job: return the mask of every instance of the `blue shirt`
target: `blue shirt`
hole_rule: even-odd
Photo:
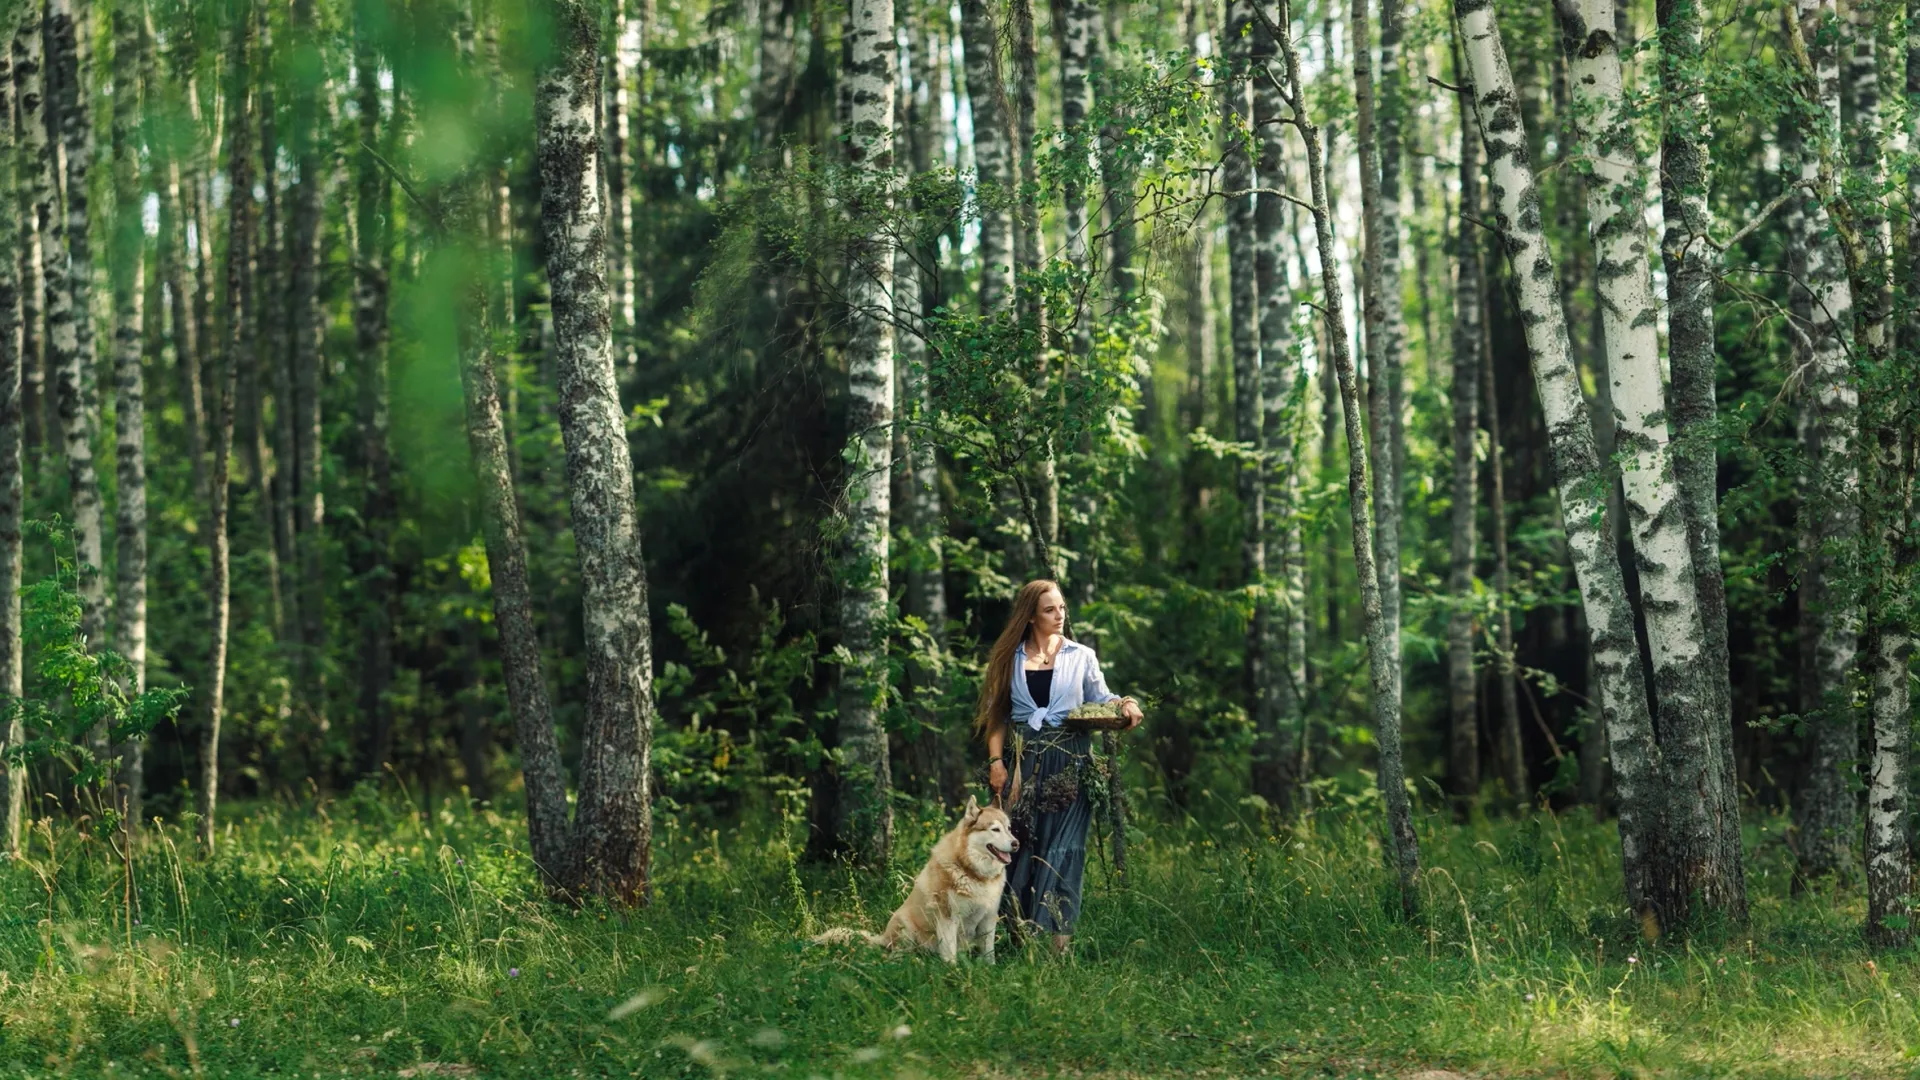
[[[1071,640],[1064,640],[1056,656],[1052,686],[1048,703],[1044,706],[1037,705],[1028,690],[1024,673],[1027,653],[1024,640],[1016,650],[1012,674],[1010,725],[1024,725],[1037,732],[1044,727],[1061,727],[1068,713],[1083,703],[1106,703],[1120,698],[1108,689],[1094,650]]]

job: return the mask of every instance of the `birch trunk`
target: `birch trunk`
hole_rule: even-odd
[[[1292,342],[1293,304],[1287,270],[1288,234],[1284,200],[1272,192],[1289,186],[1285,160],[1285,100],[1272,80],[1256,79],[1253,86],[1253,114],[1261,155],[1253,170],[1262,189],[1255,206],[1255,278],[1259,333],[1261,422],[1256,443],[1264,453],[1259,471],[1263,494],[1262,549],[1265,571],[1256,622],[1262,631],[1261,656],[1265,668],[1258,691],[1252,789],[1285,818],[1305,808],[1304,777],[1305,593],[1297,511],[1299,496],[1298,417],[1304,405],[1304,375]],[[1264,25],[1255,31],[1255,49],[1270,59],[1276,46]]]
[[[980,308],[988,316],[1011,308],[1015,293],[1013,265],[1013,216],[1011,210],[1016,193],[1010,109],[1005,95],[996,30],[988,0],[960,0],[961,26],[968,100],[972,118],[977,197],[981,221],[979,245],[980,272]]]
[[[112,146],[115,211],[111,269],[113,277],[116,456],[116,573],[114,650],[130,664],[132,694],[146,689],[147,616],[147,500],[145,458],[144,338],[145,257],[138,155],[143,57],[142,27],[128,7],[116,7],[112,17],[114,48]],[[144,740],[135,738],[118,747],[123,794],[120,809],[132,827],[140,823]]]
[[[294,487],[295,545],[300,575],[298,677],[299,693],[312,733],[328,729],[325,671],[326,651],[326,596],[321,385],[324,314],[320,309],[321,238],[328,166],[322,155],[321,99],[328,88],[317,59],[293,87],[291,153],[298,174],[291,198],[291,236],[287,245],[288,297],[283,319],[291,335]],[[290,31],[294,50],[317,50],[320,43],[313,0],[294,0],[291,6]]]
[[[260,149],[263,164],[260,238],[255,289],[258,302],[254,320],[262,343],[254,364],[243,374],[242,395],[252,397],[252,408],[271,390],[274,407],[270,451],[264,415],[248,454],[259,454],[272,462],[270,484],[260,507],[271,540],[268,560],[278,617],[277,640],[283,648],[291,647],[296,679],[300,677],[300,649],[306,624],[303,615],[307,589],[286,587],[286,575],[299,567],[297,510],[300,478],[293,362],[295,327],[289,317],[292,277],[289,262],[294,246],[285,215],[281,214],[282,188],[277,164],[280,144],[275,123],[274,80],[264,80],[259,87]],[[273,57],[271,25],[261,27],[259,45],[263,59]]]
[[[570,510],[582,572],[587,688],[578,802],[568,881],[578,894],[601,895],[624,907],[646,902],[650,887],[651,828],[649,767],[653,715],[651,645],[646,576],[633,488],[631,459],[614,374],[605,268],[605,209],[600,202],[594,106],[597,99],[598,12],[580,0],[550,0],[542,6],[553,22],[555,49],[537,75],[536,114],[543,228],[550,286],[560,425],[565,448]]]
[[[491,603],[500,643],[502,667],[527,796],[530,852],[545,881],[559,884],[568,865],[568,811],[566,785],[542,663],[519,511],[512,478],[488,318],[489,296],[500,273],[483,257],[473,275],[463,289],[460,359],[468,444],[478,489],[491,586]],[[485,243],[485,232],[468,232],[467,237],[498,258],[498,247]]]
[[[1887,596],[1876,604],[1867,644],[1871,753],[1868,780],[1865,845],[1868,901],[1867,936],[1871,943],[1889,948],[1911,940],[1913,857],[1909,842],[1911,745],[1910,654],[1913,645],[1909,628],[1890,612]],[[1876,492],[1879,504],[1875,534],[1891,572],[1890,593],[1911,589],[1912,574],[1920,558],[1920,541],[1892,524],[1912,521],[1913,446],[1899,428],[1880,422]],[[1908,170],[1906,188],[1908,218],[1906,279],[1910,295],[1920,281],[1920,168]],[[1920,93],[1920,0],[1908,0],[1905,10],[1905,88],[1910,102]],[[1899,346],[1910,356],[1920,345],[1920,314],[1909,311],[1901,324]],[[1920,133],[1920,110],[1907,109],[1908,146]]]
[[[1222,87],[1224,150],[1221,182],[1224,189],[1229,277],[1229,322],[1234,388],[1234,429],[1236,442],[1258,447],[1264,414],[1261,403],[1261,367],[1256,252],[1256,179],[1246,141],[1253,132],[1251,83],[1244,75],[1254,60],[1251,29],[1254,18],[1252,0],[1228,0],[1224,17],[1223,49],[1226,66]],[[1264,578],[1264,492],[1258,463],[1241,459],[1233,464],[1241,509],[1241,587],[1257,594]],[[1244,645],[1242,696],[1258,739],[1272,740],[1272,718],[1265,715],[1264,605],[1257,600]]]
[[[255,514],[261,532],[275,643],[280,645],[290,638],[284,571],[292,562],[292,500],[286,489],[292,481],[293,452],[290,437],[282,447],[270,448],[270,437],[290,430],[290,420],[269,427],[265,408],[271,383],[278,413],[291,414],[290,393],[286,391],[286,360],[290,335],[284,315],[287,247],[280,197],[274,80],[268,78],[257,87],[257,101],[261,199],[253,285],[257,302],[253,323],[256,339],[254,362],[239,373],[236,435],[248,460],[248,469],[257,487]],[[275,50],[270,25],[261,25],[258,44],[261,67],[271,70]],[[291,716],[291,688],[283,683],[279,698],[281,719]]]
[[[1495,646],[1499,652],[1493,676],[1498,697],[1501,735],[1511,750],[1512,780],[1523,794],[1528,787],[1525,764],[1520,751],[1520,723],[1516,650],[1512,620],[1511,583],[1504,478],[1504,453],[1491,348],[1485,333],[1485,298],[1483,294],[1481,347],[1478,361],[1489,440],[1488,469],[1488,508],[1494,564],[1493,589],[1498,605],[1495,628]],[[1586,729],[1593,743],[1591,760],[1583,752],[1582,785],[1603,775],[1598,768],[1589,773],[1586,767],[1589,762],[1604,762],[1603,718],[1593,717]],[[1596,782],[1587,802],[1597,808],[1600,804],[1600,785]]]
[[[45,294],[45,266],[40,225],[39,178],[43,155],[35,142],[46,137],[40,114],[44,99],[40,85],[43,44],[40,4],[21,3],[7,43],[12,74],[8,87],[15,105],[8,124],[14,140],[12,165],[16,170],[8,212],[17,207],[22,217],[17,226],[19,258],[17,263],[22,374],[23,470],[27,455],[37,456],[43,444],[45,338],[42,307]]]
[[[847,348],[849,379],[847,515],[850,523],[841,573],[841,640],[846,650],[839,687],[838,772],[833,829],[837,846],[863,864],[884,866],[890,850],[892,829],[890,764],[883,718],[888,689],[888,607],[887,580],[893,411],[894,337],[889,298],[893,292],[893,254],[886,239],[875,237],[852,245],[849,266],[852,329]],[[859,177],[861,197],[851,210],[858,217],[887,218],[891,201],[896,82],[893,0],[854,0],[846,76],[853,94],[848,143],[849,160]]]
[[[1050,346],[1045,297],[1039,281],[1043,241],[1039,205],[1037,110],[1038,93],[1037,48],[1033,0],[1009,0],[1013,34],[1014,88],[1014,127],[1018,185],[1014,205],[1017,315],[1030,347],[1044,358]],[[1030,481],[1032,510],[1038,535],[1034,547],[1039,558],[1036,576],[1064,578],[1064,568],[1057,563],[1060,546],[1060,507],[1056,447],[1047,435],[1032,464]],[[1048,370],[1043,358],[1042,371]]]
[[[1514,279],[1537,392],[1545,415],[1564,528],[1589,628],[1591,649],[1615,771],[1626,895],[1638,913],[1664,923],[1670,914],[1651,892],[1652,864],[1658,860],[1660,755],[1655,743],[1631,612],[1607,521],[1603,466],[1597,455],[1570,346],[1552,257],[1540,225],[1539,197],[1513,79],[1490,0],[1455,0],[1454,8],[1473,89],[1475,111],[1487,152],[1496,227],[1515,271]]]
[[[1661,252],[1668,276],[1670,369],[1675,471],[1693,569],[1706,666],[1702,674],[1718,749],[1717,820],[1732,824],[1718,829],[1717,861],[1735,868],[1744,894],[1744,874],[1740,848],[1738,786],[1734,761],[1725,582],[1720,565],[1717,484],[1717,454],[1712,426],[1717,418],[1714,307],[1715,270],[1707,242],[1711,220],[1709,204],[1711,117],[1705,91],[1706,52],[1698,0],[1662,0],[1657,6],[1660,30],[1664,119],[1661,152],[1662,207],[1665,224]]]
[[[252,283],[254,233],[250,61],[257,30],[251,1],[237,5],[227,50],[232,64],[228,101],[232,115],[227,134],[229,235],[226,256],[226,345],[218,361],[212,421],[213,447],[205,528],[210,550],[208,577],[209,629],[208,671],[202,689],[205,710],[200,743],[200,786],[197,794],[198,836],[206,852],[213,852],[217,830],[220,732],[224,706],[224,685],[229,637],[229,481],[234,428],[236,375],[238,368],[254,363],[252,326],[254,295]]]
[[[46,446],[55,444],[58,425],[51,382],[57,385],[53,305],[66,291],[67,252],[60,200],[60,106],[53,58],[46,53],[47,27],[42,3],[25,3],[22,23],[13,41],[22,135],[21,184],[27,211],[26,225],[34,233],[25,279],[39,340],[41,387],[36,395],[34,419]],[[43,444],[38,439],[28,445],[37,455]]]
[[[1071,379],[1092,353],[1092,308],[1086,299],[1095,287],[1091,235],[1097,227],[1097,217],[1089,211],[1088,181],[1097,175],[1098,131],[1089,125],[1095,102],[1093,76],[1098,59],[1101,29],[1097,7],[1088,0],[1053,0],[1052,19],[1061,59],[1058,76],[1065,161],[1061,181],[1067,265],[1076,273],[1075,301],[1065,343],[1070,356],[1064,377]],[[1067,586],[1074,603],[1083,606],[1092,599],[1096,570],[1097,504],[1092,483],[1077,484],[1072,500],[1075,520],[1083,529],[1072,545],[1077,549],[1068,567]],[[1077,449],[1084,456],[1092,446],[1085,438]]]
[[[609,266],[615,326],[616,350],[620,359],[630,366],[637,360],[634,338],[636,331],[633,260],[632,169],[629,162],[633,144],[630,116],[633,103],[630,91],[634,73],[634,51],[638,45],[638,17],[631,7],[635,0],[615,0],[612,16],[614,39],[611,44],[606,106],[608,125],[605,149],[610,231]]]
[[[1483,283],[1477,220],[1481,219],[1479,135],[1470,112],[1471,89],[1460,94],[1459,219],[1455,240],[1456,269],[1452,350],[1453,372],[1451,391],[1453,479],[1448,590],[1454,606],[1448,621],[1449,776],[1457,810],[1478,794],[1480,783],[1477,695],[1472,608],[1476,553],[1477,465],[1476,448],[1484,329],[1482,323]],[[1524,801],[1527,792],[1516,787],[1510,794]],[[1498,665],[1500,678],[1506,678],[1504,657]]]
[[[1099,161],[1106,224],[1110,235],[1107,271],[1113,295],[1117,300],[1130,300],[1137,291],[1135,253],[1138,242],[1135,205],[1136,171],[1118,152],[1128,136],[1121,115],[1109,115],[1101,129],[1096,153]],[[1128,5],[1122,0],[1113,0],[1105,26],[1105,46],[1095,48],[1091,66],[1094,99],[1102,102],[1111,92],[1110,72],[1114,67],[1122,38],[1121,26]],[[1153,380],[1149,376],[1141,381],[1141,417],[1150,416],[1153,411]]]
[[[921,429],[901,424],[907,463],[904,533],[907,538],[905,612],[923,621],[936,649],[944,648],[948,615],[944,578],[944,515],[936,445]],[[902,417],[931,417],[932,407],[925,335],[923,278],[938,283],[938,244],[917,235],[913,243],[899,245],[894,256],[894,306],[898,351],[897,373]],[[896,159],[917,174],[930,170],[937,154],[929,112],[937,114],[939,100],[930,94],[938,79],[937,34],[908,36],[914,93],[903,96],[897,110]],[[927,695],[938,683],[939,671],[934,665],[916,664],[910,675],[915,688],[916,718],[920,726],[917,739],[929,775],[939,779],[936,790],[949,790],[948,779],[958,764],[948,752],[936,707]]]
[[[1368,369],[1368,405],[1376,554],[1384,641],[1390,653],[1389,688],[1394,716],[1399,717],[1402,694],[1399,512],[1397,476],[1400,438],[1399,403],[1404,329],[1401,316],[1398,240],[1397,180],[1391,200],[1381,184],[1387,156],[1397,156],[1397,146],[1388,147],[1383,132],[1377,132],[1371,66],[1367,0],[1352,0],[1351,16],[1354,84],[1357,113],[1356,135],[1364,225],[1363,294],[1364,345]],[[1383,35],[1383,66],[1389,53],[1397,59],[1398,26]],[[1382,0],[1383,19],[1398,8],[1389,0]],[[1388,38],[1396,43],[1394,48],[1384,47]]]
[[[49,70],[56,86],[58,121],[65,161],[65,269],[48,277],[60,281],[50,290],[47,308],[50,365],[57,374],[59,412],[72,506],[74,544],[82,606],[81,631],[92,650],[105,643],[107,597],[104,552],[104,511],[93,452],[99,421],[94,372],[95,341],[91,317],[92,276],[89,183],[94,147],[89,101],[91,60],[85,35],[88,12],[86,0],[48,0],[46,28]],[[88,744],[98,757],[107,753],[105,724],[100,722],[88,733]]]
[[[177,159],[166,162],[166,177],[159,204],[158,269],[164,278],[169,296],[169,333],[173,346],[176,380],[195,505],[206,506],[208,486],[205,437],[204,402],[201,386],[200,345],[190,297],[191,279],[187,263],[189,241],[182,208],[180,167]]]
[[[358,11],[355,19],[354,58],[360,141],[355,167],[354,237],[356,260],[353,307],[359,390],[358,426],[361,441],[364,491],[362,552],[358,569],[364,595],[361,650],[360,712],[370,736],[363,771],[375,776],[389,761],[394,720],[387,696],[393,673],[393,573],[391,543],[395,514],[389,441],[388,340],[388,269],[391,248],[385,221],[391,214],[390,184],[374,154],[380,135],[378,60],[366,11]]]
[[[0,693],[15,701],[23,693],[23,659],[20,599],[22,553],[23,467],[22,369],[26,360],[20,265],[11,255],[32,227],[13,213],[19,176],[25,160],[17,135],[26,124],[15,125],[15,67],[17,35],[8,33],[9,49],[0,50],[0,253],[0,315]],[[0,852],[18,858],[27,780],[25,766],[7,763],[0,770]],[[0,729],[0,755],[24,741],[24,722],[16,711]],[[21,25],[36,22],[30,15],[16,15],[13,27],[0,22],[0,31],[18,30]]]
[[[1609,387],[1627,462],[1623,468],[1622,489],[1635,552],[1659,710],[1659,740],[1667,782],[1667,852],[1655,865],[1650,885],[1661,909],[1679,917],[1696,910],[1724,913],[1737,922],[1745,918],[1744,876],[1739,857],[1737,799],[1722,768],[1722,751],[1732,740],[1727,698],[1715,688],[1701,617],[1685,511],[1674,475],[1660,365],[1657,317],[1647,253],[1644,193],[1647,187],[1631,125],[1622,105],[1623,77],[1616,37],[1614,0],[1559,0],[1575,108],[1583,122],[1576,136],[1593,163],[1587,203],[1596,258]]]
[[[1812,557],[1801,583],[1814,646],[1813,685],[1805,708],[1810,751],[1795,808],[1799,882],[1849,871],[1858,817],[1852,786],[1859,726],[1848,678],[1856,662],[1860,619],[1857,602],[1832,580],[1841,572],[1843,556],[1859,537],[1858,485],[1853,456],[1859,398],[1845,339],[1854,299],[1835,229],[1816,196],[1801,210],[1801,241],[1793,245],[1797,275],[1807,291],[1809,354],[1799,360],[1809,371],[1811,412],[1806,453],[1811,471],[1808,504],[1802,507],[1803,544]],[[1837,17],[1832,0],[1798,0],[1796,14],[1814,68],[1822,116],[1821,128],[1807,141],[1799,167],[1802,182],[1817,183],[1821,143],[1838,145],[1841,133],[1839,54],[1826,25]]]
[[[1399,704],[1395,691],[1398,644],[1388,636],[1372,549],[1372,528],[1367,461],[1356,372],[1346,333],[1325,166],[1321,156],[1319,129],[1307,111],[1300,61],[1287,24],[1262,18],[1284,58],[1290,121],[1300,132],[1305,148],[1321,274],[1325,328],[1331,361],[1339,382],[1349,460],[1348,489],[1353,548],[1368,650],[1372,713],[1379,747],[1379,784],[1387,812],[1388,857],[1396,872],[1403,915],[1412,920],[1418,913],[1419,848],[1413,825],[1402,755]]]

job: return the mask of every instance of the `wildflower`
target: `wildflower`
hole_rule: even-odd
[[[508,973],[510,978],[518,978],[521,970],[516,967],[510,967]]]
[[[456,866],[464,867],[464,857],[456,857]]]
[[[1535,994],[1531,993],[1526,993],[1524,996],[1524,1001],[1530,1003],[1535,1002]]]
[[[229,1026],[232,1028],[236,1028],[240,1026],[240,1019],[236,1017],[229,1019]]]
[[[1630,965],[1637,965],[1638,961],[1637,956],[1630,955],[1627,959],[1627,963]]]

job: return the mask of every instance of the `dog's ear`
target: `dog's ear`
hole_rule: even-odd
[[[964,820],[970,822],[977,818],[982,811],[977,802],[977,796],[970,794],[964,813]]]

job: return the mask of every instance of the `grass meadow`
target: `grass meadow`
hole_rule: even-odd
[[[1745,928],[1701,931],[1688,942],[1645,942],[1621,909],[1615,832],[1585,815],[1453,823],[1442,813],[1422,818],[1424,918],[1412,925],[1396,917],[1368,802],[1350,799],[1294,828],[1270,832],[1225,800],[1134,834],[1126,880],[1095,858],[1080,933],[1069,958],[1002,944],[998,966],[803,945],[804,935],[828,924],[882,925],[948,817],[931,806],[901,815],[897,861],[884,875],[795,862],[796,825],[659,826],[655,904],[634,915],[553,906],[538,895],[517,814],[451,799],[424,806],[364,792],[338,802],[236,805],[211,860],[194,855],[190,824],[151,826],[131,854],[68,824],[36,824],[24,857],[0,869],[0,1076],[429,1077],[1159,1077],[1163,1076],[1470,1077],[1886,1077],[1920,1075],[1920,966],[1912,952],[1873,955],[1860,944],[1861,897],[1845,887],[1791,898],[1779,820],[1749,824],[1753,921]]]

